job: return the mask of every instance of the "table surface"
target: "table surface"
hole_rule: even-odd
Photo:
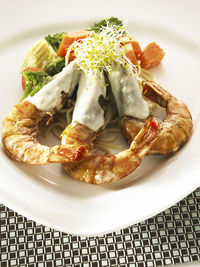
[[[171,265],[168,267],[199,267],[200,266],[200,262],[195,262],[191,263],[192,262],[188,263],[184,263],[180,264]]]
[[[199,266],[200,256],[200,188],[199,188],[172,207],[152,218],[124,229],[99,237],[84,237],[76,236],[54,230],[39,224],[24,217],[16,213],[3,205],[0,206],[1,226],[1,267],[5,267],[18,266],[22,267],[27,266],[31,267],[54,266],[73,266],[77,267],[114,266],[151,267],[184,263],[188,263],[185,267],[192,267],[192,261],[195,267]]]

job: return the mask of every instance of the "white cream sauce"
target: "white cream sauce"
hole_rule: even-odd
[[[113,63],[113,68],[111,74],[108,75],[110,82],[112,90],[116,103],[119,115],[122,116],[131,116],[140,119],[144,119],[148,117],[150,113],[149,109],[148,104],[142,97],[142,94],[139,87],[136,74],[133,72],[131,68],[125,69],[120,65],[114,64]]]
[[[63,105],[62,100],[62,92],[66,93],[70,96],[73,92],[80,79],[80,72],[78,69],[77,65],[76,60],[74,60],[65,67],[63,69],[60,73],[58,73],[54,79],[48,83],[37,93],[33,96],[28,96],[25,100],[33,104],[39,109],[43,111],[50,111],[59,110],[61,109]]]
[[[102,127],[104,127],[104,112],[99,103],[100,96],[106,97],[106,89],[104,77],[92,74],[86,74],[85,72],[81,72],[78,68],[76,60],[75,60],[65,66],[61,72],[57,74],[55,78],[47,84],[37,93],[33,97],[29,96],[25,99],[34,105],[39,109],[43,111],[50,111],[59,110],[63,107],[62,98],[62,92],[66,93],[70,96],[74,91],[78,82],[79,84],[76,101],[73,114],[72,121],[77,121],[94,131],[96,131]],[[129,67],[126,71],[121,65],[114,64],[111,74],[109,74],[109,78],[120,117],[126,115],[135,117],[141,119],[143,119],[149,116],[149,110],[148,103],[143,98],[137,81],[137,77]]]
[[[99,97],[102,95],[104,98],[106,95],[106,89],[104,77],[102,77],[92,74],[87,74],[84,72],[82,72],[78,89],[76,101],[73,114],[72,121],[77,121],[91,129],[91,130],[96,131],[102,127],[104,126],[104,112],[102,108],[99,103]]]

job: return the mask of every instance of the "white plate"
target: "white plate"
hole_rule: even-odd
[[[2,30],[0,41],[0,70],[1,76],[0,85],[0,118],[1,122],[20,97],[22,92],[20,81],[19,68],[25,53],[35,41],[47,34],[65,30],[69,32],[79,28],[83,29],[101,17],[118,16],[128,19],[130,30],[143,46],[151,41],[156,41],[166,51],[166,55],[161,65],[153,70],[159,83],[179,98],[186,102],[192,114],[194,121],[194,132],[189,142],[177,153],[171,157],[153,156],[146,157],[141,166],[130,176],[118,182],[101,186],[89,185],[68,177],[60,165],[36,166],[27,166],[10,160],[1,149],[0,154],[1,169],[0,184],[0,202],[29,218],[55,229],[70,233],[82,235],[97,235],[133,224],[148,218],[164,210],[187,195],[200,185],[199,151],[200,147],[200,107],[199,103],[200,95],[199,87],[200,83],[199,74],[200,65],[199,56],[199,46],[200,40],[197,35],[199,22],[198,11],[200,6],[198,1],[173,1],[173,7],[170,1],[147,1],[135,1],[133,5],[131,1],[123,1],[124,5],[111,1],[101,1],[102,6],[96,11],[96,6],[99,2],[91,1],[76,1],[70,5],[65,1],[56,1],[52,3],[46,1],[29,1],[29,7],[26,1],[1,1],[0,21],[1,25],[7,25]],[[104,3],[106,3],[108,11],[104,12]],[[58,7],[62,7],[58,12]]]

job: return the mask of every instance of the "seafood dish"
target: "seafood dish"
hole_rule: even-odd
[[[72,177],[87,183],[102,184],[119,180],[129,175],[140,165],[144,157],[150,154],[165,155],[172,154],[179,150],[189,139],[192,133],[193,125],[191,114],[185,103],[178,99],[156,82],[153,75],[149,70],[160,64],[165,54],[162,48],[155,42],[148,44],[143,50],[135,37],[131,36],[125,23],[117,18],[112,17],[93,24],[89,29],[76,31],[71,33],[64,32],[46,36],[34,44],[25,56],[20,70],[22,77],[23,96],[11,110],[3,122],[2,143],[5,151],[11,159],[30,165],[43,165],[51,163],[61,163],[65,171]],[[129,145],[127,149],[113,154],[107,150],[119,131],[123,134]],[[50,132],[57,136],[60,144],[49,147],[40,143],[38,136],[41,131],[47,138]],[[165,114],[162,119],[155,116],[154,112],[156,108],[164,109]]]

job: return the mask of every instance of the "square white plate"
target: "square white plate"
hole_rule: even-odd
[[[148,218],[162,211],[182,199],[200,185],[200,168],[199,161],[200,139],[200,107],[199,103],[200,95],[200,74],[200,41],[199,28],[200,22],[199,15],[200,5],[199,1],[131,1],[46,1],[0,1],[0,21],[1,25],[0,48],[0,99],[1,103],[0,108],[1,132],[2,130],[2,122],[13,105],[17,103],[22,93],[19,69],[24,56],[33,43],[47,34],[64,31],[70,32],[79,29],[84,29],[101,18],[115,16],[128,20],[129,30],[144,47],[148,42],[155,41],[165,50],[166,54],[162,64],[153,70],[158,82],[165,88],[188,105],[194,120],[194,130],[191,139],[181,150],[171,157],[153,156],[146,157],[140,167],[128,177],[118,182],[99,186],[86,184],[71,178],[64,172],[61,165],[33,166],[28,166],[10,160],[1,148],[0,155],[1,170],[0,181],[0,201],[12,209],[31,219],[55,229],[70,233],[82,235],[97,235],[133,224]]]

